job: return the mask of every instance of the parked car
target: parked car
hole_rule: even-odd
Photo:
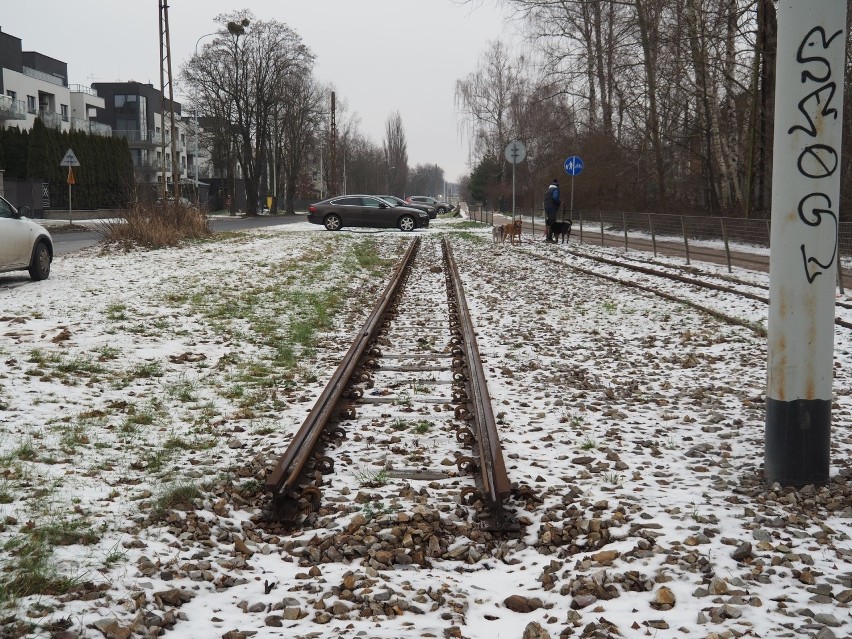
[[[390,195],[378,195],[378,197],[396,206],[406,206],[410,208],[413,208],[427,212],[430,219],[435,219],[437,216],[437,209],[432,206],[424,204],[410,203],[398,197]]]
[[[20,211],[0,195],[0,272],[28,270],[32,280],[43,280],[49,277],[53,253],[52,239],[48,231],[43,227],[25,216],[29,211],[29,207],[23,206]]]
[[[397,228],[403,231],[411,231],[417,228],[427,228],[429,224],[429,217],[427,212],[404,206],[395,206],[376,196],[366,195],[343,195],[321,201],[309,206],[308,221],[324,225],[327,230],[334,231],[346,227],[364,227]]]
[[[437,213],[442,214],[453,211],[454,207],[453,205],[447,202],[443,202],[433,197],[427,196],[410,196],[405,201],[409,203],[424,204],[435,207],[437,211]]]

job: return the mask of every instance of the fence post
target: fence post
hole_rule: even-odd
[[[690,263],[689,247],[688,242],[686,227],[685,218],[684,216],[680,216],[681,220],[682,230],[685,248],[686,254],[686,262],[688,266]]]
[[[732,271],[731,256],[729,246],[728,238],[727,236],[724,218],[720,218],[722,234],[723,239],[725,248],[727,264],[728,270],[730,274]]]
[[[628,235],[626,219],[626,212],[622,212],[623,229],[624,235],[624,242],[625,252],[629,251],[628,250]]]
[[[600,227],[600,231],[601,245],[603,248],[604,244],[604,227],[603,216],[602,212],[599,212]]]
[[[842,268],[842,264],[840,258],[839,246],[838,248],[837,253],[837,281],[840,293],[845,294],[843,281]]]
[[[657,257],[656,241],[655,236],[655,230],[653,222],[653,214],[649,213],[648,216],[649,225],[651,233],[653,253],[655,258]]]

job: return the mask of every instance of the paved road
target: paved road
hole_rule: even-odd
[[[211,230],[215,232],[232,231],[288,224],[305,221],[305,215],[296,215],[294,216],[262,216],[253,218],[243,217],[219,217],[211,218],[210,223]],[[96,244],[100,241],[100,233],[91,230],[67,232],[67,227],[52,229],[48,226],[53,238],[55,255],[65,255]],[[95,223],[78,222],[77,225],[81,227],[91,229]]]

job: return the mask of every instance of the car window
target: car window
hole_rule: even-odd
[[[14,211],[9,203],[5,199],[0,198],[0,218],[14,218],[15,216]]]
[[[364,206],[372,208],[382,208],[383,202],[377,198],[365,197],[367,198],[363,198]],[[387,206],[386,204],[383,206]]]
[[[362,198],[354,197],[344,197],[332,201],[331,203],[337,206],[362,206]]]

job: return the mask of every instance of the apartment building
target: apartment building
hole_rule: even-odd
[[[97,121],[112,127],[113,135],[127,138],[139,183],[162,183],[165,158],[165,179],[169,185],[176,179],[185,182],[194,180],[195,144],[195,127],[192,118],[184,119],[181,104],[177,102],[170,106],[169,100],[163,100],[161,91],[150,83],[130,82],[93,83],[92,87],[104,101],[104,107],[98,111]],[[176,158],[172,159],[172,139],[174,135],[176,143]],[[174,110],[175,126],[173,131],[171,125],[171,106]],[[167,146],[163,154],[163,139]]]
[[[80,130],[95,134],[108,136],[113,133],[110,127],[96,121],[97,109],[104,107],[104,101],[94,90],[78,84],[69,85],[67,63],[33,51],[23,51],[21,39],[4,32],[0,26],[0,127],[8,128],[16,126],[24,130],[31,129],[37,117],[48,127],[65,131]]]

